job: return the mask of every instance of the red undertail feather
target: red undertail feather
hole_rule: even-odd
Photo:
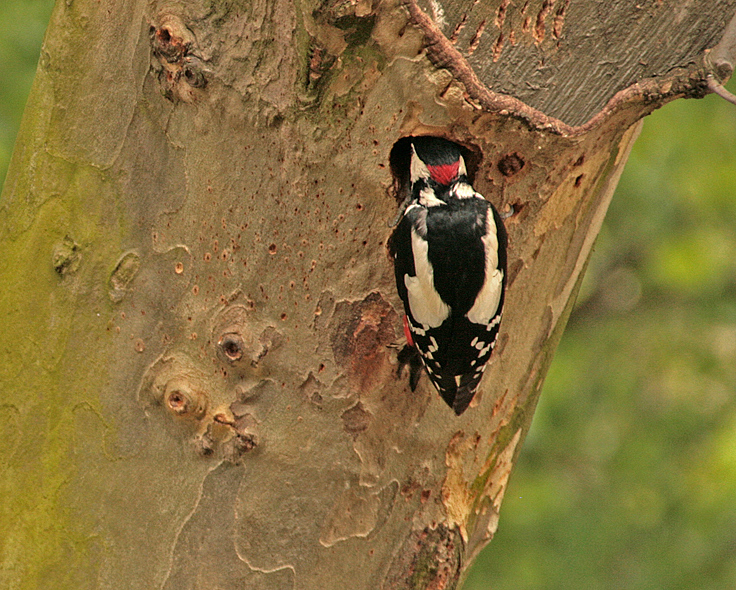
[[[408,316],[404,315],[403,320],[404,333],[409,346],[414,346],[414,343],[409,324]]]

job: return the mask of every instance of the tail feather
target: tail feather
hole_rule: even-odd
[[[455,398],[451,407],[459,417],[468,407],[476,392],[483,374],[483,370],[463,375],[456,393]]]
[[[397,375],[401,375],[405,366],[409,368],[409,383],[412,391],[415,391],[424,368],[430,380],[448,406],[452,408],[456,415],[461,415],[468,407],[476,392],[482,377],[484,365],[472,372],[460,375],[454,375],[450,370],[444,369],[430,358],[422,357],[415,346],[405,345],[397,356],[398,364]]]
[[[456,415],[460,415],[467,409],[475,394],[483,374],[482,370],[459,376],[452,375],[446,373],[442,375],[437,379],[432,379],[444,401],[452,408]]]

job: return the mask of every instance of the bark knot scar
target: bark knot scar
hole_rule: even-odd
[[[253,414],[252,398],[256,396],[252,391],[242,392],[236,386],[233,397],[228,390],[223,390],[211,373],[202,370],[194,359],[187,354],[173,353],[161,357],[149,367],[145,374],[138,394],[139,400],[146,410],[161,417],[160,426],[177,438],[188,441],[199,455],[226,460],[232,463],[240,463],[244,455],[254,450],[260,445],[259,424]]]
[[[497,166],[502,175],[506,177],[511,177],[515,175],[524,167],[525,163],[524,159],[517,153],[513,153],[505,156],[500,159]]]
[[[128,252],[121,257],[111,275],[109,281],[109,297],[115,303],[119,303],[124,297],[130,284],[140,269],[141,263],[140,256],[134,252]]]
[[[81,247],[71,237],[66,236],[62,241],[54,246],[52,257],[52,264],[55,272],[61,276],[74,273],[78,269],[81,259]]]
[[[159,25],[151,24],[149,28],[150,40],[153,54],[152,69],[157,75],[164,96],[173,102],[180,100],[187,102],[193,102],[197,95],[196,91],[206,87],[208,71],[199,52],[195,36],[178,18],[171,15],[163,16]]]
[[[272,326],[265,326],[257,336],[260,328],[256,325],[251,308],[246,304],[229,302],[216,317],[213,324],[212,339],[218,357],[238,373],[247,372],[257,369],[264,358],[270,352],[278,348],[283,343],[283,335]]]

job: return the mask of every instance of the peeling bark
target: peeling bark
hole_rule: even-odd
[[[2,588],[108,588],[455,588],[472,558],[494,534],[506,486],[591,250],[642,117],[672,98],[705,94],[709,75],[721,82],[733,72],[732,34],[718,43],[736,1],[699,0],[667,11],[668,1],[615,2],[581,4],[568,1],[385,1],[127,2],[76,0],[57,3],[0,206],[1,279],[3,423]],[[386,244],[397,207],[390,152],[400,138],[423,133],[447,137],[467,147],[475,187],[509,216],[509,288],[498,345],[478,394],[458,419],[423,378],[415,393],[397,372],[396,354],[402,343],[401,312]],[[650,61],[638,67],[632,60],[638,50]]]

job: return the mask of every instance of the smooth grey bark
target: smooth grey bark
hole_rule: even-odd
[[[709,73],[721,80],[731,75],[733,54],[728,37],[710,56],[736,6],[736,1],[631,2],[480,1],[159,1],[68,0],[57,2],[0,206],[2,249],[0,379],[3,391],[1,586],[9,588],[255,588],[259,589],[454,588],[472,557],[494,534],[505,488],[592,246],[642,117],[672,98],[705,95]],[[443,135],[467,146],[477,189],[509,216],[509,288],[499,344],[475,402],[461,418],[455,417],[424,378],[415,393],[397,372],[396,353],[402,337],[400,309],[385,245],[397,207],[388,155],[399,138],[419,134]]]

